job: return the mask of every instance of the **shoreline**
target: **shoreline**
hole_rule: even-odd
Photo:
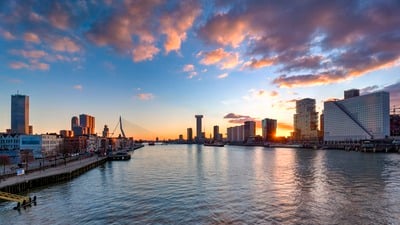
[[[16,194],[40,187],[61,182],[70,180],[92,169],[104,164],[108,160],[107,157],[91,157],[85,159],[71,162],[67,163],[67,164],[49,168],[45,170],[41,170],[32,172],[22,175],[9,177],[4,180],[0,180],[0,191]]]

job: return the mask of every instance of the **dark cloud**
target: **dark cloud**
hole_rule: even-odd
[[[400,59],[400,2],[395,0],[369,1],[360,0],[350,1],[343,0],[335,1],[321,1],[317,0],[303,1],[249,1],[234,2],[228,8],[225,1],[218,2],[228,10],[223,14],[219,13],[209,19],[199,30],[199,36],[209,43],[227,47],[245,47],[247,55],[252,59],[245,64],[249,68],[259,68],[271,65],[276,65],[280,67],[279,73],[283,73],[272,82],[278,86],[291,87],[309,85],[317,85],[338,82],[360,76],[371,71],[394,66],[396,61]]]
[[[247,121],[256,121],[257,123],[257,119],[251,117],[246,115],[241,115],[233,113],[229,113],[223,117],[225,118],[223,119],[229,119],[228,121],[229,123],[242,124]]]
[[[380,88],[378,87],[380,86],[375,85],[371,86],[370,86],[360,89],[361,94],[367,94],[375,91]]]
[[[393,105],[400,108],[400,81],[397,81],[399,82],[387,86],[383,88],[383,91],[386,91],[390,93],[390,98],[391,108]]]

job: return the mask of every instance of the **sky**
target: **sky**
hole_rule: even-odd
[[[208,138],[214,125],[219,125],[221,133],[226,134],[226,128],[239,125],[248,120],[260,121],[265,118],[278,119],[278,136],[288,136],[293,128],[293,115],[295,111],[295,101],[304,98],[315,98],[318,112],[322,113],[324,101],[335,98],[342,99],[344,90],[355,88],[360,89],[362,94],[378,91],[389,91],[391,98],[390,106],[400,107],[400,2],[396,0],[382,0],[378,1],[358,0],[325,1],[317,0],[295,1],[196,0],[174,1],[152,0],[85,0],[69,1],[37,0],[15,1],[0,1],[0,132],[10,128],[11,95],[18,93],[30,96],[30,121],[35,133],[57,132],[70,128],[71,117],[88,113],[96,118],[96,131],[100,134],[105,124],[113,130],[122,115],[126,133],[136,139],[176,138],[182,133],[186,139],[186,129],[191,127],[195,130],[195,114],[203,114],[203,128]]]

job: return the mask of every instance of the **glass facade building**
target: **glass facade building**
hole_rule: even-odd
[[[29,96],[16,94],[11,96],[11,131],[12,133],[21,134],[29,134]]]
[[[390,121],[389,112],[390,108],[389,97],[389,92],[377,92],[369,94],[337,101],[330,101],[324,102],[324,141],[355,141],[365,139],[375,139],[384,138],[390,135]]]

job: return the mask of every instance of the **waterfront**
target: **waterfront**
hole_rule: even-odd
[[[27,194],[38,196],[38,205],[19,212],[11,209],[16,203],[0,202],[0,224],[28,224],[213,224],[398,224],[400,220],[400,154],[373,154],[332,150],[317,150],[230,146],[221,147],[209,147],[194,145],[156,145],[145,147],[134,152],[130,161],[116,162],[109,162],[76,178],[71,181],[33,190]]]

